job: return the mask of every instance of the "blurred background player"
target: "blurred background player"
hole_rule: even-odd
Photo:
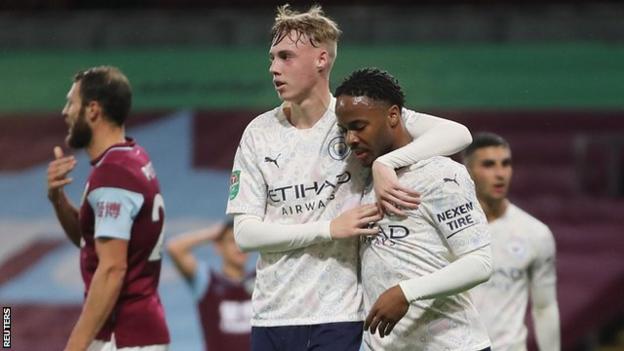
[[[334,108],[335,101],[329,88],[330,73],[337,54],[337,43],[340,32],[335,22],[325,16],[320,7],[316,6],[301,14],[284,6],[279,8],[272,31],[272,41],[269,53],[274,87],[284,104],[255,118],[245,129],[235,157],[227,213],[234,216],[236,241],[243,250],[256,250],[260,252],[257,268],[257,278],[253,296],[252,350],[359,350],[362,332],[361,289],[358,279],[358,240],[333,240],[363,234],[374,234],[377,230],[365,227],[378,218],[375,205],[362,206],[340,215],[343,211],[359,205],[361,186],[366,172],[352,159],[336,124]],[[374,174],[379,189],[380,203],[387,211],[402,213],[401,208],[416,208],[420,199],[416,193],[398,184],[393,167],[404,166],[433,155],[457,152],[471,140],[467,127],[432,116],[411,113],[409,117],[416,120],[412,134],[422,137],[385,161],[393,165],[378,167],[383,171]]]
[[[251,295],[253,288],[255,274],[246,273],[245,268],[248,255],[240,251],[235,242],[233,231],[233,222],[229,221],[224,224],[218,224],[206,229],[184,234],[169,241],[167,249],[176,267],[189,285],[196,300],[206,347],[208,351],[220,350],[237,351],[246,351],[250,349],[251,315]],[[217,272],[209,268],[206,262],[198,260],[192,251],[196,247],[210,242],[214,243],[214,247],[222,259],[222,272]]]
[[[556,288],[555,243],[552,233],[546,225],[516,206],[508,200],[507,195],[512,175],[512,159],[510,146],[507,141],[498,135],[491,133],[480,133],[475,136],[473,143],[464,151],[464,161],[475,183],[478,199],[486,214],[491,234],[494,273],[489,281],[471,290],[478,310],[488,329],[494,350],[526,350],[527,329],[524,323],[529,296],[531,300],[531,309],[537,343],[541,351],[555,351],[560,349],[559,315]]]
[[[418,210],[408,211],[407,216],[387,216],[378,222],[379,234],[363,238],[361,249],[362,283],[364,290],[365,309],[369,311],[364,328],[371,331],[364,334],[364,348],[368,350],[464,350],[468,351],[489,350],[489,339],[466,290],[488,279],[491,273],[491,261],[486,219],[477,201],[472,180],[463,166],[445,157],[433,157],[397,171],[400,182],[422,194],[422,201]],[[362,69],[354,72],[336,89],[336,112],[339,126],[346,132],[345,140],[363,166],[370,167],[377,157],[410,143],[412,139],[403,123],[402,114],[404,95],[397,81],[386,72],[375,69]],[[376,201],[371,185],[363,195],[363,204]]]
[[[170,341],[163,310],[157,291],[161,267],[161,251],[164,217],[164,203],[154,169],[147,153],[130,138],[126,138],[124,124],[129,113],[132,99],[131,87],[125,75],[115,67],[101,66],[78,72],[75,76],[62,113],[68,128],[66,143],[71,149],[85,149],[93,166],[79,209],[74,207],[62,189],[73,180],[67,176],[77,164],[74,156],[64,156],[61,147],[54,147],[55,160],[48,165],[48,197],[67,236],[80,250],[80,265],[86,293],[83,309],[64,350],[122,350],[126,349],[152,351],[167,350]]]

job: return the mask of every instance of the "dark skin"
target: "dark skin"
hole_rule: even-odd
[[[355,156],[364,167],[371,167],[375,159],[380,156],[410,143],[412,139],[401,122],[401,107],[386,102],[374,100],[367,97],[355,97],[342,95],[337,99],[336,108],[339,126],[345,135],[345,140]],[[398,210],[398,208],[411,209],[416,209],[420,201],[419,194],[408,188],[399,185],[384,198],[379,205],[386,209],[394,209],[392,213],[405,215],[403,211]]]
[[[397,285],[390,288],[381,294],[369,312],[365,321],[364,330],[369,330],[371,334],[375,334],[378,329],[379,335],[381,337],[388,336],[395,326],[405,315],[409,308],[409,304],[400,286]]]
[[[365,97],[338,96],[336,106],[338,124],[345,134],[345,140],[362,165],[369,167],[375,159],[379,156],[408,144],[412,139],[403,126],[401,119],[401,107],[382,101],[378,101]],[[400,286],[396,285],[382,293],[370,310],[365,322],[364,328],[374,335],[378,330],[381,337],[387,336],[408,311],[409,304]],[[401,202],[396,202],[401,206]]]

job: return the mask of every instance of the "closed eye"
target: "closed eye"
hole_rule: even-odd
[[[354,122],[349,124],[348,129],[349,130],[355,131],[359,131],[363,130],[366,126],[367,124],[364,122],[360,121],[356,121]]]

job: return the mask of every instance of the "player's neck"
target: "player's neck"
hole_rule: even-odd
[[[291,101],[288,103],[289,113],[286,114],[290,123],[295,127],[299,129],[307,129],[313,127],[323,116],[329,107],[331,100],[331,93],[328,84],[325,84],[315,89],[304,99],[300,101]]]
[[[91,161],[98,158],[103,153],[112,146],[121,143],[125,142],[125,130],[123,127],[113,126],[106,126],[106,127],[95,129],[93,131],[93,138],[91,144],[87,147],[86,151]]]
[[[407,145],[413,141],[413,138],[407,131],[404,127],[402,123],[398,125],[397,125],[393,131],[394,133],[392,144],[392,150],[395,150]]]
[[[240,267],[235,265],[229,264],[227,262],[223,262],[223,266],[222,270],[225,277],[234,281],[240,281],[244,278],[245,272],[244,267]]]
[[[488,222],[491,222],[502,217],[505,213],[509,205],[509,200],[506,198],[499,200],[494,200],[478,199],[481,205],[487,218]]]

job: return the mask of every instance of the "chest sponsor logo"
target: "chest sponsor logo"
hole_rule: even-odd
[[[493,288],[506,291],[511,289],[514,284],[519,281],[526,279],[526,271],[523,269],[512,267],[508,267],[506,268],[496,268],[488,281],[483,285]]]
[[[292,215],[315,210],[326,207],[327,202],[333,200],[337,191],[342,184],[348,183],[351,179],[351,174],[348,172],[344,172],[332,179],[328,179],[321,181],[315,181],[310,183],[294,184],[267,189],[267,197],[269,201],[275,204],[290,203],[302,200],[304,202],[297,204],[284,204],[282,208],[282,215]]]
[[[397,241],[405,238],[409,236],[410,232],[408,228],[404,226],[394,224],[396,225],[379,225],[379,230],[377,235],[366,236],[363,240],[367,243],[370,244],[386,246],[394,246]]]
[[[447,236],[447,239],[461,231],[477,224],[477,222],[473,215],[474,205],[471,201],[467,203],[458,206],[436,214],[437,221],[447,229],[451,234]]]

